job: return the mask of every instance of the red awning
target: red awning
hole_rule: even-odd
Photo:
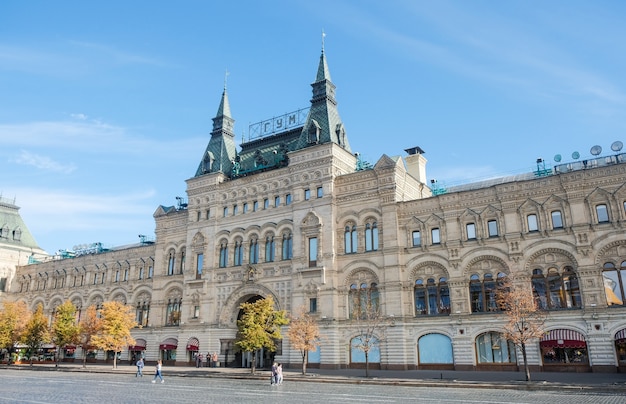
[[[558,347],[563,348],[586,348],[586,343],[583,335],[577,331],[565,329],[556,329],[550,331],[543,336],[540,341],[540,346],[543,348],[554,348]]]
[[[197,338],[193,337],[189,338],[186,349],[187,348],[188,351],[199,351],[199,341]]]
[[[177,349],[177,345],[163,344],[162,343],[159,347],[160,350],[173,350]]]
[[[133,346],[129,346],[128,349],[130,351],[142,351],[146,349],[146,347],[144,346],[135,345]]]

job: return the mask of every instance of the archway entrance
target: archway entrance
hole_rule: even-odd
[[[257,369],[266,368],[270,368],[274,359],[275,353],[262,348],[256,352],[256,362],[255,366]],[[253,357],[252,352],[243,352],[239,351],[235,353],[234,366],[245,368],[252,368],[252,359]],[[264,298],[263,296],[257,295],[250,295],[242,298],[240,303],[254,303]],[[237,316],[237,320],[240,320],[243,315],[243,310],[239,309]]]

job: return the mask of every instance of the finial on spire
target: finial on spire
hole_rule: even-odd
[[[226,68],[225,72],[224,81],[224,90],[228,89],[227,88],[227,79],[229,74],[230,74],[228,70]]]
[[[323,28],[322,31],[322,54],[324,51],[324,45],[325,45],[324,43],[326,34],[325,33]]]

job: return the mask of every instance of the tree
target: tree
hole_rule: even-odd
[[[299,310],[297,317],[291,318],[290,325],[287,335],[292,346],[300,351],[302,358],[302,374],[306,376],[307,356],[308,352],[316,349],[320,344],[320,335],[319,328],[316,321],[306,312],[306,309],[303,305]]]
[[[41,348],[42,344],[50,342],[50,335],[49,322],[44,313],[42,304],[38,304],[35,311],[27,322],[25,331],[22,336],[22,342],[28,346],[28,357],[29,355],[31,366],[33,355],[37,354]]]
[[[267,349],[271,352],[275,352],[276,348],[275,341],[282,339],[280,327],[289,323],[284,310],[275,310],[273,298],[269,297],[252,303],[243,303],[239,306],[243,312],[241,319],[237,321],[238,329],[238,333],[236,343],[237,347],[243,351],[252,353],[252,360],[251,373],[254,374],[256,369],[256,356],[257,350],[263,348]]]
[[[131,329],[137,326],[134,313],[133,308],[117,301],[104,302],[101,310],[102,324],[100,332],[92,337],[92,342],[94,346],[105,351],[114,351],[113,368],[117,369],[117,353],[121,351],[125,346],[134,345],[135,341],[131,334]]]
[[[351,349],[356,349],[363,352],[365,357],[365,376],[369,378],[369,356],[372,351],[380,348],[380,343],[385,340],[385,332],[387,325],[387,321],[381,313],[378,302],[378,293],[377,289],[360,289],[352,293],[352,316],[351,314],[352,325],[356,332],[356,336],[352,340],[351,345]]]
[[[496,301],[502,311],[507,318],[507,323],[503,326],[505,338],[513,342],[521,350],[523,358],[526,380],[527,382],[531,380],[527,357],[526,347],[531,340],[541,338],[545,332],[544,326],[546,317],[545,312],[540,310],[530,287],[519,285],[512,285],[510,281],[506,280],[499,285],[496,292]]]
[[[63,352],[63,347],[69,344],[76,344],[78,340],[80,328],[76,321],[76,308],[69,300],[57,307],[52,327],[52,340],[56,345],[58,351],[56,365],[58,368],[58,363],[61,357],[61,352]]]
[[[15,344],[21,340],[31,314],[27,306],[23,301],[17,302],[5,302],[2,309],[0,312],[0,349],[6,349],[8,353],[8,364],[11,364],[12,358],[12,354],[14,350]]]
[[[79,338],[83,353],[83,367],[86,367],[87,352],[92,346],[92,338],[101,332],[102,326],[102,320],[98,316],[96,306],[93,305],[88,307],[85,314],[79,323]]]

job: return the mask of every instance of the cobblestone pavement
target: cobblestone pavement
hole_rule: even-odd
[[[399,386],[394,384],[365,384],[286,380],[281,386],[270,386],[268,377],[247,377],[239,373],[236,378],[220,377],[190,377],[181,372],[164,370],[165,383],[151,383],[152,375],[148,371],[143,378],[137,378],[130,371],[106,372],[54,371],[53,367],[46,371],[2,368],[0,372],[0,403],[173,403],[179,404],[194,403],[287,403],[291,404],[308,403],[407,403],[411,402],[432,403],[530,403],[534,404],[587,403],[601,404],[626,403],[626,396],[621,391],[581,390],[525,390],[510,388],[484,388]]]

